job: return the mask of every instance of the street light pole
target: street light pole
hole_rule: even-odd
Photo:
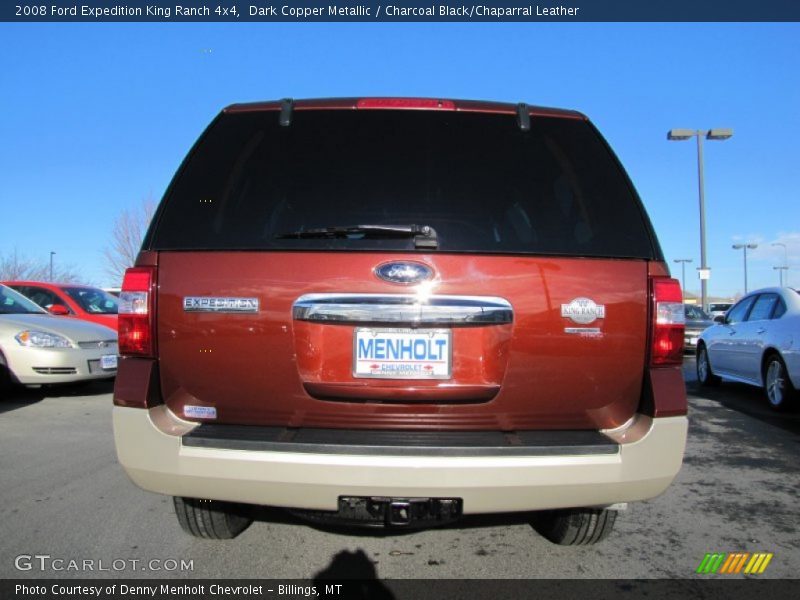
[[[786,284],[788,287],[788,255],[787,246],[785,243],[777,242],[775,243],[771,243],[771,246],[782,246],[784,250],[784,263],[782,267],[774,267],[774,269],[779,270],[780,278],[780,286],[783,287],[784,285],[784,281],[783,272],[787,270],[786,277]]]
[[[685,282],[685,267],[686,263],[690,263],[693,262],[693,259],[674,259],[674,263],[681,263],[682,279],[682,283],[683,297],[685,302],[685,295],[686,291]]]
[[[707,293],[708,271],[706,256],[706,238],[705,234],[706,230],[705,215],[704,188],[704,166],[703,143],[703,132],[696,131],[697,143],[698,163],[699,200],[700,220],[700,257],[702,274],[701,275],[701,308],[703,311],[707,310]]]
[[[774,266],[773,269],[779,271],[779,283],[780,287],[784,287],[784,281],[783,272],[787,270],[789,268],[785,266]]]
[[[707,283],[710,273],[706,259],[706,235],[704,191],[704,171],[703,138],[723,141],[733,136],[733,129],[727,128],[716,128],[708,130],[673,129],[668,132],[667,139],[671,141],[677,141],[686,140],[692,137],[697,137],[699,202],[700,216],[700,226],[701,264],[699,271],[701,282],[701,308],[706,311],[707,305]]]
[[[53,256],[57,253],[53,251],[50,251],[50,259],[49,278],[50,282],[53,282]]]
[[[744,265],[744,293],[747,294],[748,290],[747,263],[747,250],[757,248],[757,244],[753,243],[745,243],[741,244],[735,244],[731,247],[736,250],[743,249]]]

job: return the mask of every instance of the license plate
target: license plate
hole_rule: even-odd
[[[390,329],[356,328],[354,332],[353,376],[359,378],[418,379],[449,379],[451,375],[452,353],[452,332],[448,329],[415,330],[409,329]]]
[[[102,355],[100,361],[100,365],[103,370],[108,370],[117,369],[118,359],[117,355]]]

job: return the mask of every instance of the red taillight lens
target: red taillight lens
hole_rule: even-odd
[[[653,306],[651,332],[650,366],[669,366],[682,365],[685,324],[684,309],[681,290],[679,282],[675,279],[655,277],[651,279],[651,290]]]
[[[358,100],[357,105],[358,109],[400,109],[455,110],[455,105],[453,101],[447,100],[426,99],[404,98],[367,98]]]
[[[155,338],[153,329],[154,321],[154,307],[155,267],[134,267],[126,270],[119,300],[118,328],[119,334],[119,350],[121,355],[153,357],[155,352],[154,342]]]

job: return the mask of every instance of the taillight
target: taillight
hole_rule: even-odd
[[[651,278],[652,310],[650,361],[651,366],[682,365],[685,325],[685,316],[681,289],[678,280],[663,277]]]
[[[118,326],[119,337],[118,341],[120,354],[129,356],[154,357],[155,353],[154,314],[155,267],[134,267],[126,270],[119,299]]]

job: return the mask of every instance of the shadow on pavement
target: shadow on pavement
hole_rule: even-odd
[[[531,525],[532,518],[535,513],[527,512],[470,515],[464,516],[459,519],[439,525],[429,523],[423,526],[392,527],[372,526],[355,526],[331,521],[327,522],[308,519],[287,509],[263,506],[255,507],[253,515],[254,520],[266,523],[274,523],[296,525],[300,527],[309,527],[322,532],[358,537],[374,538],[379,537],[397,537],[409,535],[432,529],[474,529],[522,525]]]
[[[15,386],[8,390],[2,392],[0,399],[0,414],[29,406],[48,398],[63,398],[105,395],[113,393],[114,380],[102,380],[98,381],[82,382],[71,384],[47,385],[36,387]]]
[[[338,553],[334,556],[328,567],[316,574],[313,580],[318,592],[322,593],[326,584],[355,579],[360,581],[356,584],[348,583],[345,589],[347,598],[370,600],[394,600],[394,595],[386,586],[378,580],[377,572],[373,563],[364,551],[360,549],[353,552],[345,550]]]
[[[684,374],[688,396],[711,400],[723,406],[800,436],[800,403],[796,400],[791,408],[784,412],[777,412],[770,408],[765,397],[762,389],[744,384],[724,380],[718,387],[704,387],[700,386],[695,374],[695,357],[685,357],[684,362]]]
[[[41,388],[13,388],[8,390],[3,390],[0,394],[0,414],[13,410],[25,407],[40,401],[47,396]]]

